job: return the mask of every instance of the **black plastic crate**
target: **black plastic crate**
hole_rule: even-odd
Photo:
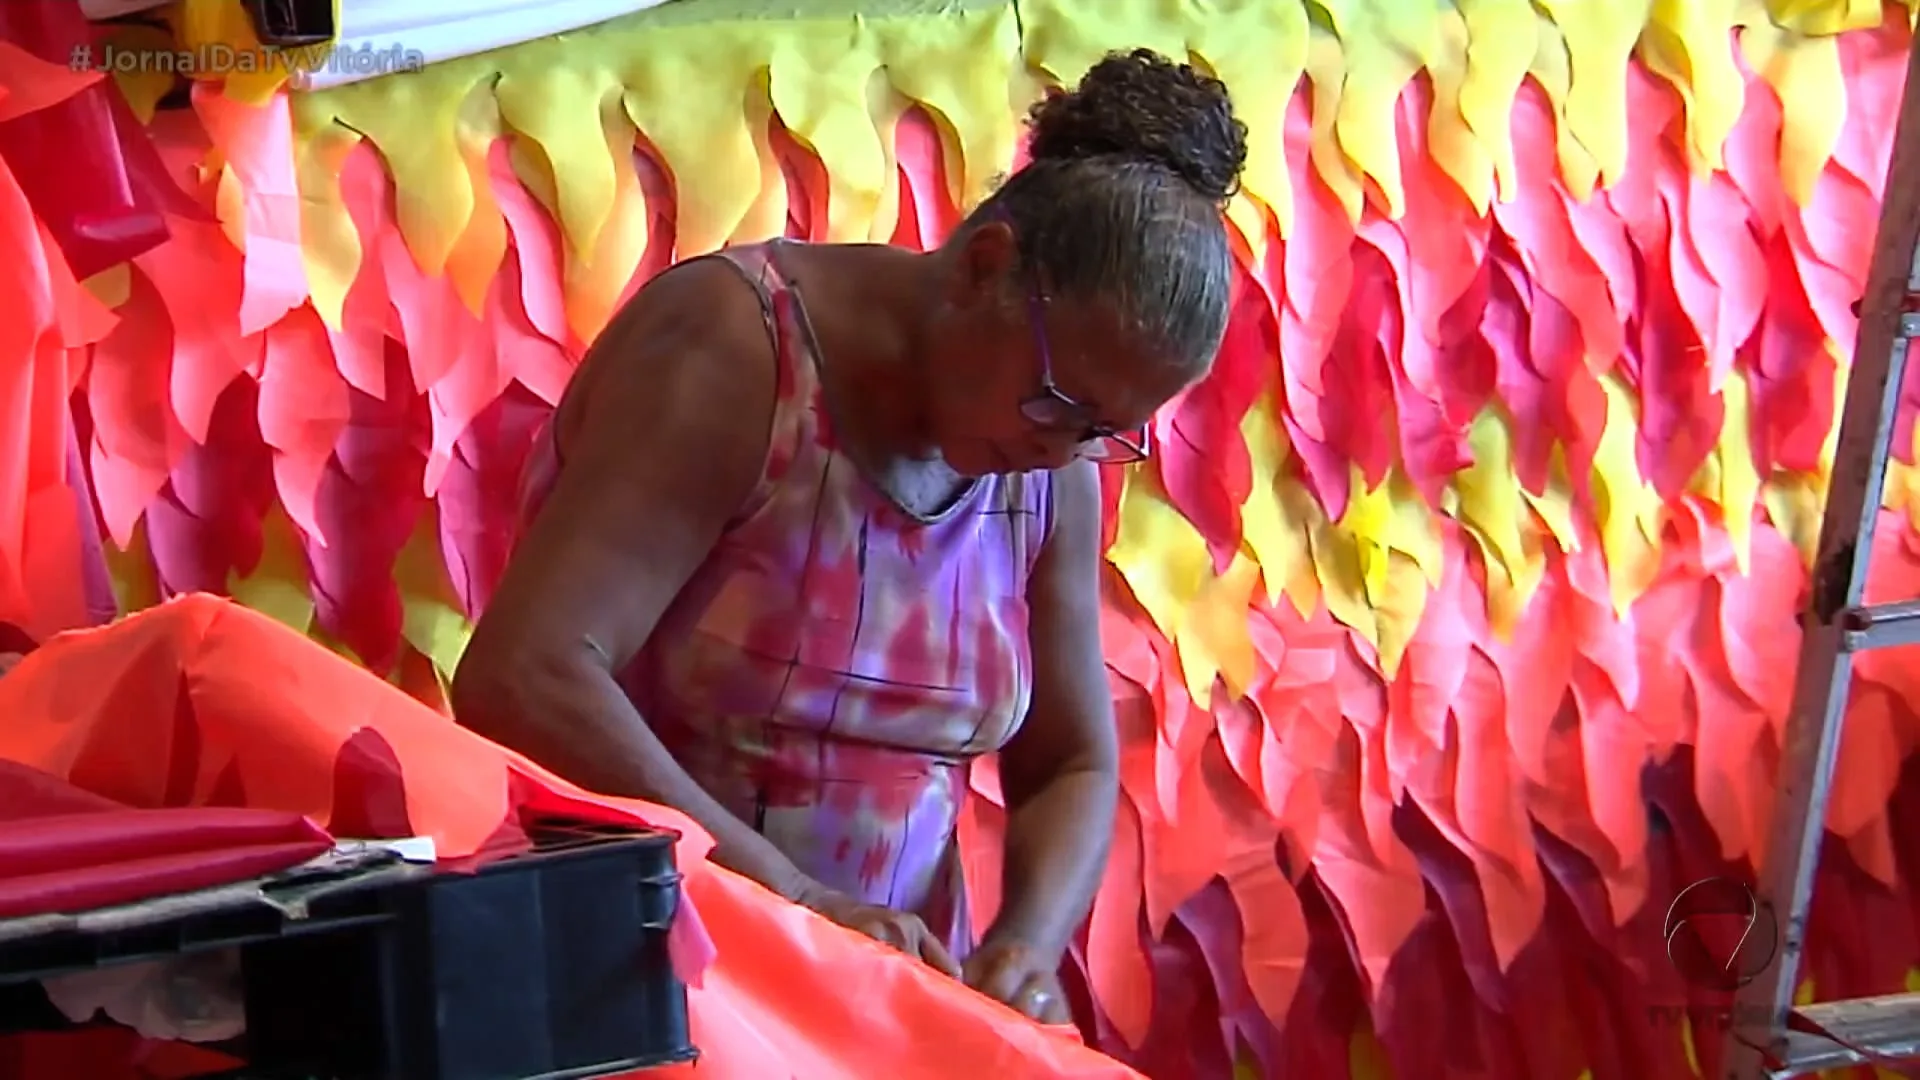
[[[287,919],[258,907],[189,917],[112,935],[58,934],[0,945],[0,983],[207,948],[240,947],[246,990],[247,1034],[236,1052],[251,1064],[230,1076],[300,1077],[312,1080],[525,1080],[600,1076],[691,1059],[685,990],[670,964],[667,937],[680,895],[670,833],[572,829],[538,835],[532,852],[496,861],[471,874],[424,871],[390,873],[361,886],[349,879],[313,895],[304,919]]]

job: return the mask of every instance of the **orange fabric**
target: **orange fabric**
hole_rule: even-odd
[[[1124,1079],[1139,1075],[1066,1037],[1046,1031],[931,970],[775,897],[756,885],[703,860],[712,843],[691,820],[658,805],[591,795],[453,724],[388,684],[258,613],[210,596],[180,598],[103,628],[56,637],[0,681],[0,757],[41,769],[86,790],[136,806],[236,804],[302,812],[341,835],[410,833],[432,836],[446,859],[474,855],[506,825],[541,814],[654,825],[682,831],[678,854],[691,899],[719,951],[690,999],[695,1040],[703,1052],[696,1074],[714,1080],[935,1078],[998,1070],[1004,1075]],[[662,1075],[696,1075],[685,1066]]]
[[[134,615],[111,627],[61,636],[26,658],[0,685],[0,757],[42,769],[77,786],[136,807],[238,802],[304,814],[339,834],[405,831],[434,837],[443,858],[475,855],[515,812],[571,814],[602,820],[642,821],[683,833],[678,856],[688,866],[702,860],[711,843],[695,823],[664,807],[588,795],[521,758],[451,725],[444,717],[261,614],[209,596],[195,594]],[[342,828],[341,816],[378,823],[371,828]],[[380,789],[382,762],[394,783]]]

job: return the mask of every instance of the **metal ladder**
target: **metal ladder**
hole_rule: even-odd
[[[1758,884],[1758,904],[1776,914],[1782,939],[1772,965],[1735,993],[1720,1080],[1774,1080],[1856,1065],[1914,1068],[1920,1052],[1920,993],[1793,1007],[1816,865],[1819,858],[1855,651],[1920,643],[1920,601],[1862,607],[1869,556],[1882,497],[1893,423],[1911,345],[1920,338],[1920,48],[1912,51],[1868,284],[1858,310],[1861,320],[1813,573],[1791,712],[1787,718],[1765,870]]]

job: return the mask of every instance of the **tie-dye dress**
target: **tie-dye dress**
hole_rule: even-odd
[[[916,913],[957,951],[971,944],[954,834],[969,759],[1002,746],[1023,719],[1031,692],[1027,582],[1053,522],[1049,473],[983,477],[947,511],[931,520],[908,516],[835,447],[815,346],[798,295],[780,271],[778,242],[723,253],[757,290],[777,350],[778,392],[768,456],[758,484],[724,536],[678,597],[620,681],[641,714],[695,779],[817,881],[866,901]],[[528,473],[529,512],[536,509],[560,469],[551,439],[542,439]]]

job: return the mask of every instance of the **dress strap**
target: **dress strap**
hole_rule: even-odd
[[[797,296],[780,266],[775,251],[785,241],[775,240],[764,243],[728,248],[710,255],[733,265],[758,298],[769,339],[774,347],[776,370],[776,403],[767,456],[760,484],[733,522],[737,525],[761,507],[797,457],[813,426],[802,421],[816,406],[820,387],[815,359],[795,313]]]
[[[735,268],[756,295],[770,336],[783,355],[788,351],[782,316],[784,307],[790,302],[790,287],[773,254],[773,247],[778,241],[723,249],[709,256],[726,262]]]

